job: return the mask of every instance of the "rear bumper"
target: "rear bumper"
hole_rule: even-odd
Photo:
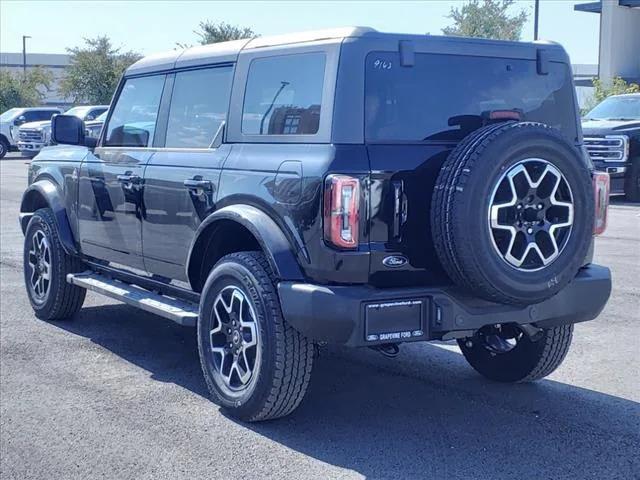
[[[608,268],[592,264],[583,268],[569,285],[554,297],[541,303],[524,307],[517,307],[492,303],[465,294],[453,288],[424,288],[378,289],[366,286],[328,286],[289,282],[281,282],[278,287],[284,317],[294,328],[313,340],[352,346],[368,346],[385,343],[417,341],[463,337],[486,325],[501,323],[531,324],[543,328],[586,321],[596,318],[605,306],[611,291],[611,275]]]

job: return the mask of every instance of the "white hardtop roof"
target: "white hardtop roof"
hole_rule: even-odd
[[[146,56],[128,68],[126,72],[127,76],[179,68],[203,65],[210,63],[222,63],[235,61],[239,53],[243,50],[291,44],[330,40],[341,41],[345,38],[361,36],[366,33],[376,32],[376,30],[366,27],[344,27],[338,28],[260,37],[249,39],[237,40],[193,47],[185,49],[179,49]]]

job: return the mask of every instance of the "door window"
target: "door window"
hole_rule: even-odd
[[[53,115],[58,113],[60,112],[54,111],[38,111],[36,117],[35,115],[35,120],[39,121],[43,121],[50,120]]]
[[[326,59],[324,53],[308,53],[255,59],[250,65],[244,101],[242,123],[242,133],[252,135],[288,135],[317,134],[319,126]]]
[[[231,66],[180,72],[176,74],[175,79],[168,122],[165,146],[177,148],[206,148],[211,145],[220,126],[226,119],[228,107],[233,70]]]
[[[100,107],[102,108],[92,109],[85,118],[85,120],[94,120],[107,110],[107,108],[105,107]]]
[[[105,146],[147,147],[152,145],[160,101],[162,94],[165,78],[164,74],[151,76],[128,79],[124,85],[116,102],[108,125]]]

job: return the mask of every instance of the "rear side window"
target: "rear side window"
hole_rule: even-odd
[[[162,94],[165,79],[164,75],[151,76],[127,79],[115,104],[107,129],[105,140],[105,146],[147,147],[152,145],[160,101]]]
[[[250,65],[244,101],[242,121],[242,133],[252,135],[312,135],[318,132],[320,118],[326,58],[324,53],[308,53],[254,59]]]
[[[176,73],[168,122],[165,146],[180,148],[205,148],[210,146],[219,127],[226,118],[233,70],[231,66]]]
[[[366,65],[365,129],[367,141],[384,142],[458,141],[481,126],[485,117],[493,110],[517,110],[523,120],[542,122],[559,129],[572,141],[576,138],[577,132],[573,90],[569,69],[562,63],[550,62],[548,75],[538,75],[535,60],[525,60],[455,55],[416,54],[414,67],[400,66],[399,53],[373,52],[367,56]]]

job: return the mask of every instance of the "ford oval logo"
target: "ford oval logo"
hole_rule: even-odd
[[[407,264],[408,260],[406,257],[398,255],[393,255],[395,256],[389,256],[384,258],[382,263],[387,267],[392,268],[398,268],[403,266]]]

